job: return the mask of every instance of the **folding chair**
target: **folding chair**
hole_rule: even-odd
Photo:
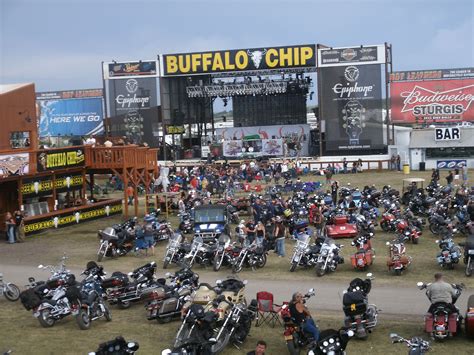
[[[257,327],[265,323],[271,324],[273,328],[277,322],[282,325],[279,315],[281,309],[281,305],[275,304],[273,294],[265,291],[257,292],[257,306],[258,310],[255,327]]]

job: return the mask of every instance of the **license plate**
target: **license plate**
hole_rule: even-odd
[[[293,336],[291,335],[286,335],[284,336],[285,340],[286,341],[293,340]]]
[[[468,253],[470,255],[474,255],[474,250],[469,250]]]

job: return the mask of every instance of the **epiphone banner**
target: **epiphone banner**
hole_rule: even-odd
[[[418,123],[448,122],[463,121],[474,121],[474,105],[472,105],[474,98],[474,79],[465,79],[461,80],[440,80],[418,81],[391,82],[391,118],[393,123],[403,123],[407,124]]]
[[[109,101],[110,115],[113,116],[127,113],[131,111],[146,110],[153,106],[157,106],[157,91],[156,78],[139,78],[137,79],[132,78],[128,79],[113,80],[109,82]]]
[[[382,123],[381,66],[377,64],[370,65],[358,65],[329,67],[320,69],[319,78],[321,85],[321,96],[322,100],[321,115],[326,121],[326,151],[348,151],[376,149],[384,149]]]
[[[309,45],[298,45],[278,47],[268,47],[230,50],[172,54],[163,55],[163,76],[191,75],[217,73],[262,70],[280,69],[285,68],[316,68],[316,48],[314,44]]]
[[[327,48],[320,48],[318,51],[318,67],[341,66],[345,66],[355,62],[359,65],[368,64],[380,64],[385,63],[385,45],[377,45],[375,46],[361,46],[349,47]]]
[[[76,147],[74,148],[58,149],[39,152],[37,154],[37,171],[40,172],[46,171],[66,169],[67,168],[85,166],[85,157],[84,148],[80,147]]]
[[[114,79],[126,77],[128,78],[135,77],[158,77],[157,65],[157,61],[144,61],[138,60],[140,61],[118,62],[112,62],[104,63],[103,66],[104,79]]]
[[[406,71],[394,72],[390,74],[390,81],[409,81],[430,80],[453,79],[463,79],[474,78],[474,68],[458,68],[454,69],[442,69],[428,70],[410,71]]]

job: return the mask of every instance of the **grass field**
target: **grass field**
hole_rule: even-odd
[[[15,354],[84,354],[95,349],[96,344],[121,334],[140,343],[142,354],[155,354],[164,348],[169,347],[179,326],[179,322],[162,325],[146,320],[142,305],[135,305],[129,310],[112,309],[114,319],[110,324],[102,320],[93,323],[91,331],[80,331],[71,317],[61,321],[52,329],[41,328],[37,320],[18,303],[12,304],[0,298],[0,352],[11,348]],[[30,237],[26,243],[13,245],[0,244],[0,263],[5,264],[31,265],[55,263],[64,252],[69,256],[68,265],[73,268],[83,268],[88,260],[95,260],[98,245],[97,230],[119,221],[121,217],[111,217],[71,227],[51,231]],[[435,238],[426,228],[419,245],[407,245],[408,253],[414,260],[410,269],[401,278],[388,273],[386,266],[387,251],[385,243],[392,236],[377,229],[373,244],[377,254],[374,265],[370,269],[377,277],[377,285],[389,284],[401,285],[414,284],[419,280],[430,281],[434,272],[441,270],[434,259],[439,247],[434,242]],[[402,354],[407,352],[403,345],[391,345],[388,336],[389,332],[398,332],[403,336],[423,335],[422,321],[401,318],[394,321],[382,316],[381,322],[367,342],[352,341],[348,347],[348,354]],[[289,260],[292,250],[292,242],[286,241],[287,258],[276,258],[271,255],[265,267],[255,272],[244,270],[240,276],[264,279],[293,280],[311,280],[316,278],[313,270],[298,270],[294,273],[289,273]],[[252,349],[256,341],[261,338],[269,342],[268,354],[286,353],[281,327],[273,329],[265,326],[253,329],[244,349],[227,349],[224,354],[242,354]],[[355,175],[338,175],[334,177],[342,184],[350,183],[360,187],[374,183],[378,187],[389,184],[400,190],[404,176],[397,172],[366,172]],[[131,255],[114,260],[108,259],[103,262],[107,271],[121,270],[127,272],[150,260],[156,260],[159,266],[158,273],[162,275],[161,265],[165,244],[160,244],[155,257],[136,257]],[[473,354],[473,343],[462,338],[435,345],[433,355],[453,351],[459,354]],[[340,266],[337,271],[324,277],[332,281],[349,281],[358,273],[347,263]],[[474,281],[464,276],[463,263],[453,270],[444,272],[450,282],[464,282],[469,290],[474,286]],[[342,314],[318,314],[320,329],[338,328],[342,320]],[[350,246],[350,240],[341,240],[344,245],[343,254],[347,262],[354,248]],[[429,172],[417,172],[409,176],[429,178]],[[304,179],[323,181],[322,177],[309,176]],[[216,274],[216,278],[227,275],[229,271],[225,270]],[[170,219],[176,227],[176,216]],[[457,242],[463,237],[456,237]]]

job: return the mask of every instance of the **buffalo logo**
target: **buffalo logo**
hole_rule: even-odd
[[[247,50],[248,57],[249,56],[253,63],[255,68],[258,69],[261,63],[263,56],[266,54],[267,50],[265,48],[262,52],[261,50],[251,51]]]
[[[136,92],[138,88],[138,84],[137,80],[133,79],[128,79],[125,85],[125,86],[127,90],[130,94],[132,94]]]
[[[355,50],[351,48],[346,48],[348,49],[344,49],[341,53],[341,57],[345,59],[346,61],[350,61],[355,58],[357,54]]]
[[[349,66],[345,68],[344,74],[345,78],[350,82],[356,82],[359,76],[359,70],[357,67],[353,66]]]

